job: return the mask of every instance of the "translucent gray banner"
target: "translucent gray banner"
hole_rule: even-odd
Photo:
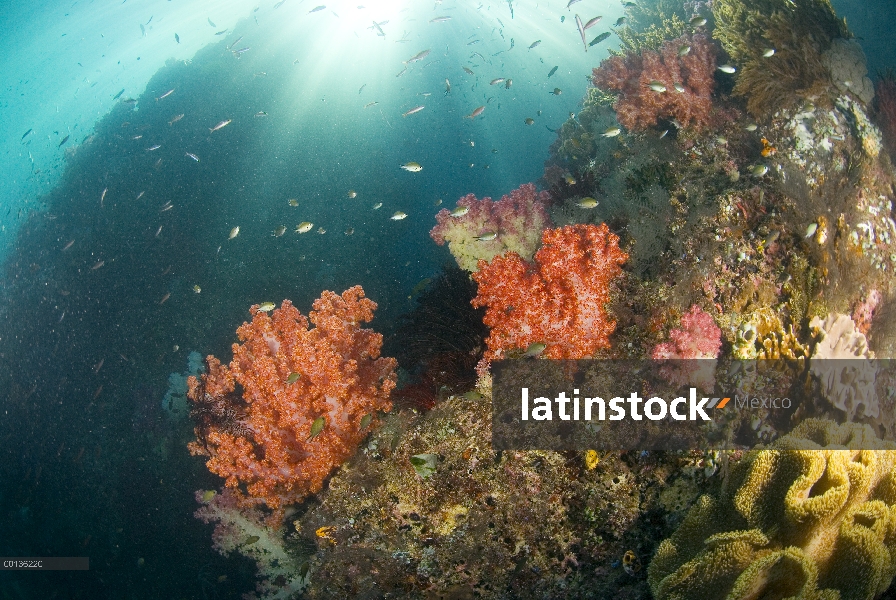
[[[597,450],[601,451],[666,450],[670,451],[747,449],[776,440],[811,418],[811,427],[802,427],[794,449],[840,446],[855,450],[884,448],[896,439],[896,365],[893,360],[752,360],[748,361],[698,360],[590,360],[568,361],[524,359],[493,362],[493,444],[495,450]],[[836,428],[835,424],[854,423],[855,427]]]

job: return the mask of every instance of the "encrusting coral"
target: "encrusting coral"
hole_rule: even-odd
[[[876,439],[868,426],[809,419],[765,450],[754,450],[732,469],[726,493],[720,498],[702,496],[673,536],[661,543],[648,569],[648,580],[655,597],[659,600],[729,598],[871,599],[887,589],[896,573],[896,445]],[[866,450],[844,450],[846,445]]]

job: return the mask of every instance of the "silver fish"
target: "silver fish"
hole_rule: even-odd
[[[581,37],[582,42],[586,52],[587,52],[588,45],[585,36],[584,27],[580,18],[576,13],[575,18],[577,27]]]

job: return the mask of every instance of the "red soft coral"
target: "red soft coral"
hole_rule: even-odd
[[[712,106],[711,96],[715,85],[714,77],[717,51],[713,43],[704,35],[696,34],[664,42],[659,53],[645,49],[641,54],[629,53],[623,57],[613,56],[603,61],[600,67],[593,70],[593,82],[596,87],[621,93],[615,105],[618,121],[626,128],[632,130],[643,130],[656,124],[659,118],[675,119],[683,126],[705,127],[709,125]],[[658,83],[665,87],[665,91],[660,92],[650,89]],[[685,47],[691,48],[687,53],[682,52]]]

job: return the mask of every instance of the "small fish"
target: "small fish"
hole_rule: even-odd
[[[211,27],[216,28],[216,25],[212,22],[210,18],[207,18],[208,22],[209,23]]]
[[[168,293],[165,294],[159,302],[159,305],[163,304],[169,299],[171,295],[169,291]]]
[[[769,168],[766,164],[758,164],[753,166],[749,169],[751,174],[756,177],[762,177],[768,172]]]
[[[487,242],[495,240],[497,237],[497,232],[493,231],[488,231],[474,238],[478,241]]]
[[[536,47],[541,44],[542,41],[539,39],[532,43],[528,48],[528,49],[532,49]]]
[[[141,191],[135,199],[135,200],[139,200],[145,193],[145,191]]]
[[[291,207],[298,207],[299,205],[299,203],[297,199],[290,199],[289,198],[288,203]]]
[[[185,116],[183,112],[180,114],[176,115],[168,122],[169,126],[170,126],[179,121]]]
[[[562,94],[562,90],[559,88],[554,88],[554,90],[548,93],[554,94],[552,95],[558,96]]]
[[[263,302],[258,305],[258,312],[269,312],[275,309],[275,304],[272,302]]]
[[[279,226],[272,232],[272,236],[276,237],[280,237],[284,234],[286,230],[286,226],[282,225],[280,226]]]
[[[377,210],[383,206],[383,203],[381,202],[377,203],[372,207],[373,210]]]
[[[160,225],[154,237],[158,238],[163,228],[164,227]]]
[[[69,140],[70,136],[71,135],[66,135],[61,141],[58,146],[59,147],[60,147],[66,143]]]
[[[245,545],[250,545],[254,544],[260,540],[261,538],[257,535],[252,535],[247,538]]]
[[[681,57],[687,56],[690,52],[691,50],[691,46],[686,44],[684,44],[679,46],[678,52],[678,56]]]
[[[554,66],[550,71],[547,77],[549,78],[554,74],[556,73],[559,67],[560,66]]]
[[[469,211],[469,206],[458,206],[449,212],[450,216],[455,218],[459,218],[465,216]]]
[[[91,270],[96,270],[100,268],[104,265],[104,260],[100,260],[91,267]]]
[[[419,172],[424,168],[418,163],[413,161],[399,166],[404,170],[411,172]]]
[[[569,10],[572,5],[582,0],[569,0],[569,1],[566,8]]]
[[[565,182],[569,185],[573,185],[577,184],[575,179],[571,174],[568,173],[563,176]]]
[[[124,87],[122,90],[115,95],[115,96],[111,99],[116,100],[122,96],[125,90]]]
[[[353,199],[357,197],[357,192],[353,190],[349,190],[348,194],[348,198]]]
[[[431,50],[427,49],[422,51],[405,61],[404,60],[404,64],[408,64],[422,60],[424,58],[430,54]]]
[[[720,135],[715,137],[715,140],[718,144],[723,145],[727,145],[728,141],[725,137]]]
[[[373,415],[367,412],[362,418],[360,422],[360,430],[362,431],[366,429],[370,425],[372,421]]]
[[[185,152],[185,156],[190,158],[197,162],[200,162],[200,160],[198,156],[194,154],[189,152]]]
[[[192,288],[193,292],[197,294],[201,293],[201,287],[198,285],[193,285]]]
[[[75,242],[75,240],[72,240],[66,244],[63,248],[62,251],[64,252],[71,248],[72,246]]]
[[[758,128],[758,126],[754,123],[750,123],[745,126],[745,130],[749,132],[755,132]]]
[[[243,36],[241,36],[238,38],[227,47],[227,50],[232,50],[232,49],[237,43],[243,39]]]
[[[729,64],[724,64],[720,66],[719,65],[718,70],[721,71],[727,74],[732,74],[736,72],[736,68],[733,66]]]
[[[512,79],[507,79],[505,82],[505,89],[510,89],[512,85],[513,81]]]
[[[227,239],[233,239],[238,236],[238,235],[240,231],[240,227],[239,226],[235,226],[230,232],[229,234],[229,238]]]
[[[475,40],[471,41],[466,44],[467,45],[469,46],[474,45],[481,42],[480,38]]]
[[[470,75],[475,75],[473,71],[470,69],[464,66],[465,67],[462,67],[465,72]]]
[[[581,39],[586,52],[587,52],[588,46],[585,36],[585,32],[583,24],[579,16],[576,13],[575,17],[577,28],[580,34]]]
[[[675,89],[677,93],[683,93],[685,92],[685,88],[682,84],[678,83],[677,82],[674,86],[674,90]]]
[[[156,144],[146,149],[147,152],[151,152],[159,149],[161,146],[160,144]]]
[[[658,93],[663,93],[667,91],[666,86],[661,82],[654,80],[647,85],[650,89]]]
[[[540,356],[544,351],[547,347],[545,343],[541,342],[532,342],[528,347],[525,352],[523,356],[525,358],[534,358]]]
[[[473,119],[477,117],[482,114],[485,109],[485,106],[481,106],[477,108],[469,115],[465,116],[465,118]]]
[[[259,111],[253,116],[257,118],[260,117],[265,117],[269,115],[264,111]]]
[[[597,36],[589,43],[589,47],[597,44],[607,39],[611,36],[611,32],[607,31],[602,33]]]
[[[313,440],[315,438],[324,430],[326,423],[325,416],[319,416],[312,424],[309,437],[307,441]]]
[[[451,90],[451,86],[450,82],[446,77],[445,82],[445,95],[449,94]]]
[[[131,140],[137,140],[142,139],[143,135],[142,134],[140,135],[136,135],[131,137]]]
[[[405,219],[407,216],[407,214],[401,211],[396,211],[390,218],[390,220],[397,221]]]
[[[413,108],[402,114],[402,117],[406,117],[412,114],[414,114],[421,111],[426,107],[422,105],[420,105]]]
[[[170,201],[164,205],[160,210],[160,212],[165,212],[172,209],[173,205]]]
[[[30,129],[24,133],[21,138],[21,140],[24,140],[25,138],[26,137],[33,132],[33,129]],[[123,89],[122,92],[124,91]]]
[[[344,235],[348,236],[353,235],[354,231],[354,229],[350,227],[344,231]]]
[[[408,68],[407,66],[395,76],[397,77],[395,78],[400,77],[407,72]]]
[[[506,80],[503,78],[497,78],[490,81],[490,85],[495,85],[501,83],[502,83]]]
[[[231,123],[233,121],[229,119],[221,121],[212,128],[209,128],[210,133],[221,129],[225,127]]]
[[[435,17],[428,22],[433,23],[438,23],[450,21],[452,17],[448,16],[443,16],[439,17]]]
[[[532,125],[535,123],[534,119],[530,118],[526,118],[524,122],[525,122],[526,125]]]
[[[707,25],[707,19],[703,17],[698,15],[691,18],[689,22],[692,27],[701,27]]]
[[[584,209],[590,209],[594,208],[598,206],[598,201],[591,197],[587,197],[577,202],[577,206]]]
[[[178,44],[180,43],[179,35],[176,32],[174,35],[175,39]]]
[[[313,227],[313,223],[306,221],[296,226],[295,232],[301,234],[307,233],[307,232],[311,231]]]
[[[621,134],[622,130],[619,126],[613,126],[608,128],[602,133],[602,137],[608,138],[615,137]]]
[[[358,94],[360,95],[363,90],[366,86],[368,84],[364,83],[359,89]]]
[[[776,50],[773,48],[765,48],[762,53],[762,57],[767,58],[771,57],[775,54]]]
[[[310,10],[307,14],[309,14],[321,11],[326,9],[326,5],[319,5]]]
[[[583,30],[587,30],[595,25],[601,21],[602,17],[603,16],[599,16],[591,19],[584,25]]]
[[[374,106],[378,104],[379,103],[375,101],[373,102],[368,103],[362,108],[366,108],[365,109],[369,107]]]
[[[287,378],[286,383],[291,385],[298,381],[301,377],[301,373],[295,372],[291,372]]]
[[[625,16],[618,18],[614,25],[614,27],[619,27],[626,23],[627,20]]]
[[[176,90],[173,88],[171,89],[160,96],[156,98],[156,101],[159,101],[171,95]]]
[[[104,188],[104,189],[101,194],[100,201],[100,207],[102,207],[104,202],[104,199],[107,193],[108,189],[109,188]]]

